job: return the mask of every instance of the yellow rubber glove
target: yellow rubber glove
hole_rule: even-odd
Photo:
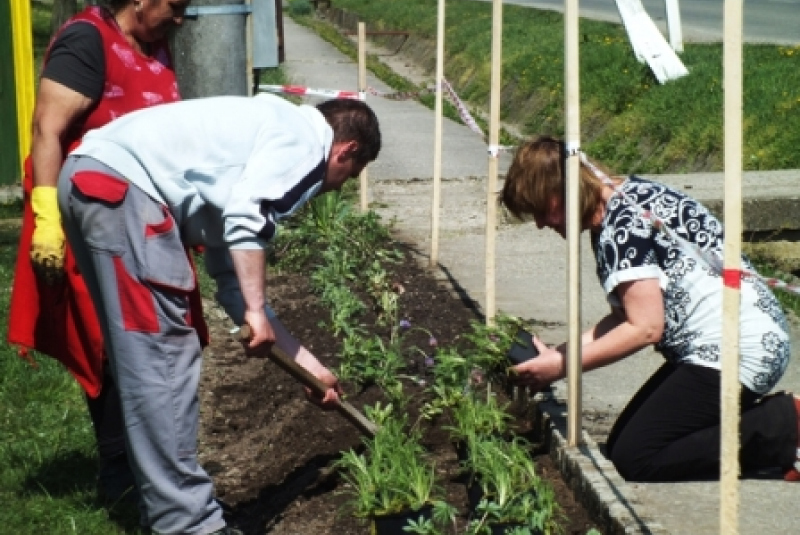
[[[61,218],[57,200],[57,188],[48,186],[33,187],[32,194],[32,209],[34,214],[35,224],[30,253],[32,265],[35,272],[49,284],[53,284],[60,281],[64,275],[65,238],[61,223]]]

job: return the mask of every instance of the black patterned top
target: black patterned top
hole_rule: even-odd
[[[622,306],[614,291],[620,283],[651,278],[658,280],[663,293],[665,312],[664,332],[656,347],[669,361],[690,363],[720,369],[722,326],[722,277],[704,262],[682,248],[664,232],[659,232],[640,212],[646,209],[683,239],[698,246],[706,254],[723,255],[723,226],[700,202],[668,186],[631,176],[620,187],[628,198],[616,193],[609,199],[600,232],[592,236],[598,276],[612,306]],[[771,291],[760,278],[744,275],[741,282],[740,351],[741,356],[740,381],[752,391],[763,394],[774,387],[786,369],[790,354],[790,342],[785,315]],[[742,271],[755,273],[753,266],[743,257]],[[640,208],[633,207],[630,201],[634,201]]]

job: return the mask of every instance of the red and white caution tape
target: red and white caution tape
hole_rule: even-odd
[[[356,92],[331,89],[324,89],[295,85],[275,85],[263,84],[258,86],[260,91],[289,94],[301,96],[318,96],[326,98],[347,98],[365,100],[367,94],[391,100],[406,100],[415,99],[423,95],[436,92],[436,85],[431,85],[426,88],[414,91],[406,91],[384,92],[372,87],[367,87],[365,91]],[[479,135],[485,140],[486,136],[463,102],[456,93],[449,82],[443,78],[442,85],[444,92],[455,108],[463,123],[474,132]],[[497,157],[500,152],[509,151],[514,147],[495,145],[490,145],[487,150],[492,157]]]
[[[360,92],[331,89],[317,88],[295,85],[273,85],[263,84],[259,86],[259,90],[276,93],[282,93],[303,96],[318,96],[328,98],[347,98],[364,100],[367,94],[391,100],[407,100],[416,98],[422,95],[435,92],[435,86],[416,91],[407,91],[387,92],[381,91],[372,87],[367,87],[365,91]]]
[[[449,97],[451,101],[456,108],[458,113],[462,120],[472,131],[485,138],[485,134],[469,112],[464,104],[455,92],[450,84],[446,79],[442,79],[442,85],[445,92]]]
[[[406,100],[415,99],[423,95],[435,93],[436,89],[434,84],[421,90],[411,91],[406,91],[384,92],[372,87],[367,87],[367,93],[372,95],[391,100]]]
[[[648,220],[655,229],[672,239],[676,244],[693,258],[703,262],[714,272],[722,276],[724,285],[731,288],[740,288],[742,277],[750,277],[759,279],[769,287],[800,295],[800,287],[775,278],[764,277],[755,272],[744,270],[732,270],[724,268],[723,260],[719,255],[709,251],[704,251],[696,244],[688,241],[680,236],[663,221],[637,203],[631,196],[626,193],[603,172],[592,163],[585,154],[575,144],[567,143],[567,153],[579,155],[581,161],[595,176],[621,196],[644,219]]]
[[[278,85],[260,84],[258,90],[276,93],[282,93],[303,96],[317,96],[334,99],[335,98],[343,98],[359,100],[365,100],[366,96],[364,92],[348,91],[329,89],[309,88],[309,87],[294,85]]]

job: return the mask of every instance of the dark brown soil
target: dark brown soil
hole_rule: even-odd
[[[330,466],[343,450],[360,447],[360,433],[338,414],[325,412],[306,401],[302,388],[287,374],[269,361],[245,357],[228,321],[214,318],[213,312],[209,321],[212,332],[212,346],[207,350],[201,392],[202,414],[201,445],[202,463],[214,478],[218,497],[226,505],[228,522],[250,535],[270,533],[290,535],[367,534],[370,527],[342,510],[348,496],[343,494],[344,482]],[[400,298],[401,316],[431,331],[441,345],[451,343],[459,334],[469,331],[469,322],[478,316],[410,258],[395,269],[395,280],[406,289]],[[272,275],[268,285],[269,300],[288,329],[328,366],[335,366],[338,342],[320,323],[329,316],[309,290],[307,280],[298,275]],[[457,476],[458,463],[448,435],[433,422],[425,434],[425,445],[432,454],[449,502],[463,512],[458,526],[465,524],[466,488]],[[543,478],[552,484],[563,514],[565,535],[584,534],[596,524],[575,500],[548,455],[538,454],[536,458]],[[377,387],[358,393],[345,385],[349,401],[358,408],[381,399]],[[421,394],[423,387],[409,381],[406,385],[406,392]],[[524,433],[529,417],[521,417],[519,429]]]

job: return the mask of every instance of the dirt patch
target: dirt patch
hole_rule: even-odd
[[[342,511],[344,482],[330,466],[342,451],[360,446],[359,434],[339,414],[322,412],[305,400],[301,387],[270,361],[245,358],[236,337],[229,332],[233,325],[211,309],[209,319],[213,342],[207,351],[201,389],[201,462],[214,478],[219,499],[225,504],[227,521],[249,534],[367,534],[367,525]],[[429,329],[442,345],[453,343],[458,335],[467,331],[476,314],[414,261],[408,258],[395,267],[395,279],[407,290],[400,298],[401,314],[415,325]],[[319,324],[329,316],[309,291],[307,279],[296,275],[272,275],[268,285],[270,301],[287,327],[327,365],[336,365],[337,340]],[[466,489],[458,477],[458,461],[447,435],[434,421],[426,430],[424,445],[431,452],[448,501],[460,509],[459,527],[466,523]],[[564,515],[564,535],[583,534],[596,523],[575,499],[548,455],[538,454],[536,458],[542,477],[552,484]],[[349,401],[358,408],[375,402],[381,395],[375,387],[359,393],[345,385]],[[424,387],[410,381],[405,386],[414,399],[420,399]],[[518,424],[521,433],[530,428],[530,414],[520,413]],[[410,360],[410,373],[419,374],[420,369]]]

